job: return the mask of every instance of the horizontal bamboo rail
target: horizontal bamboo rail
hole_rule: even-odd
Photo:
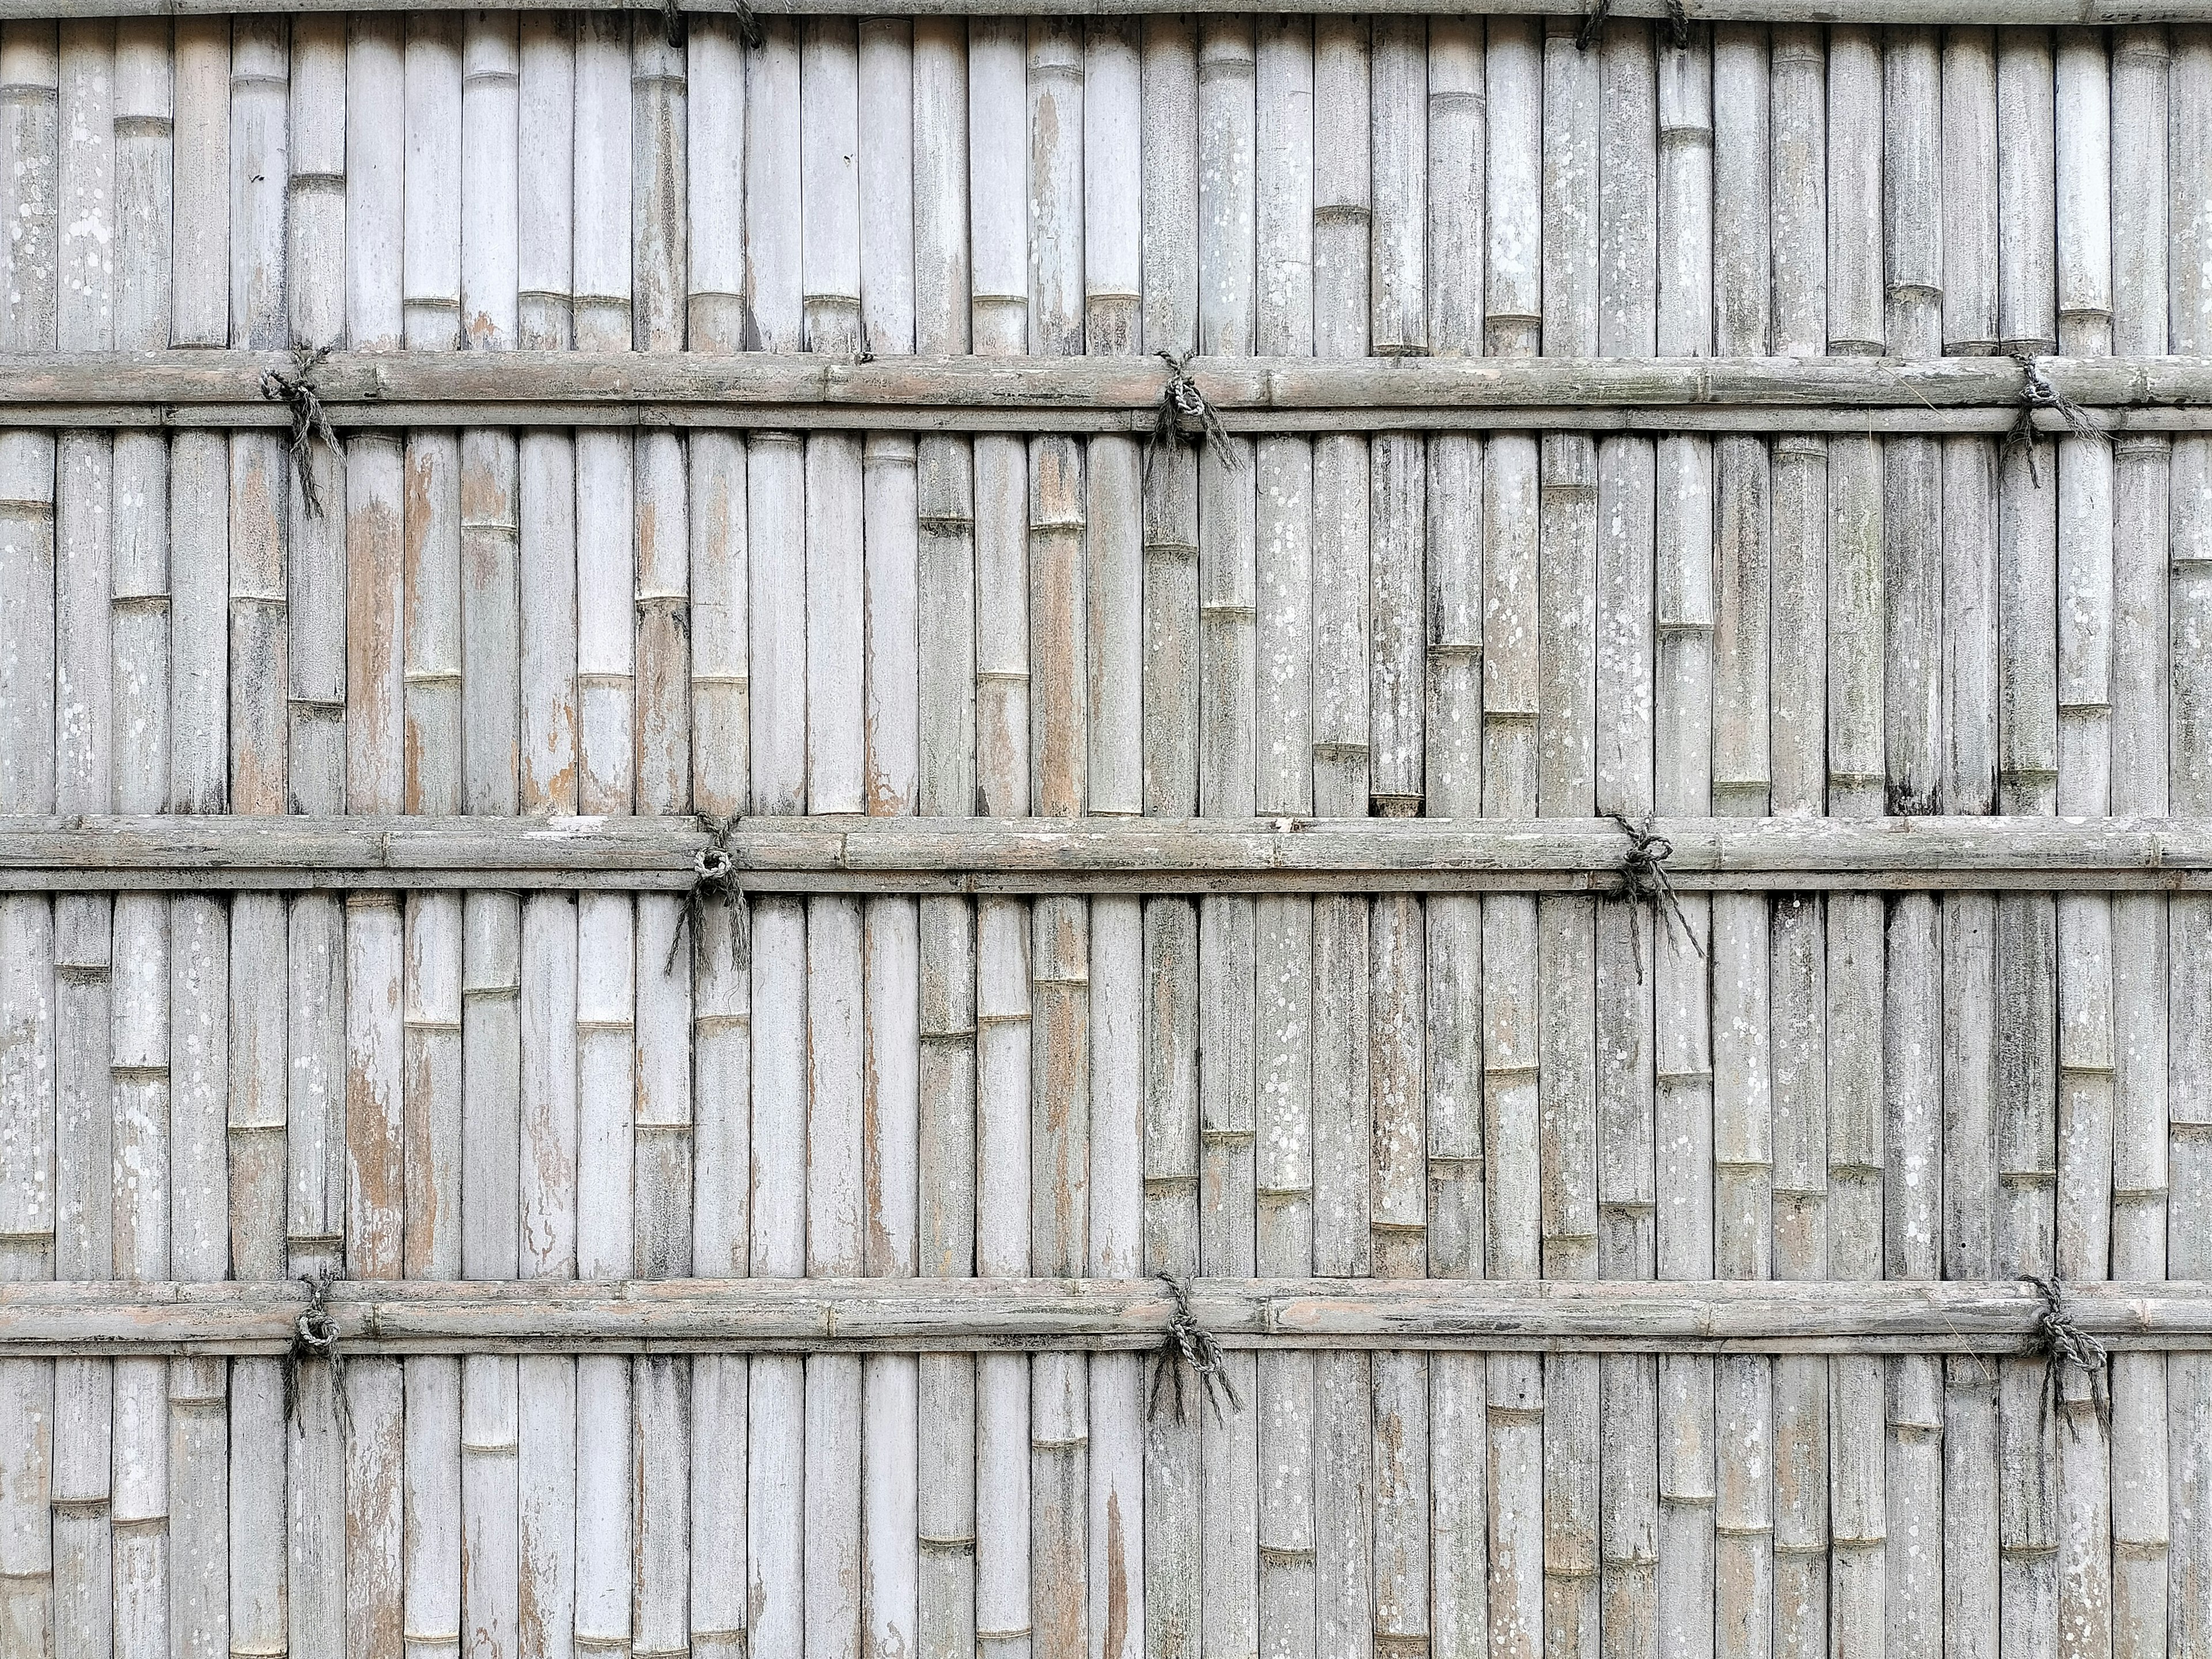
[[[2203,21],[2212,15],[2205,0],[2158,0],[2144,4],[2096,0],[1690,0],[1684,10],[1696,21],[1804,21],[1853,24],[2000,24],[2036,26]],[[596,9],[591,0],[500,0],[488,8],[473,0],[0,0],[0,19],[402,10]],[[761,0],[749,8],[756,15],[936,15],[1028,16],[1037,9],[1032,0]],[[1254,9],[1248,0],[1064,0],[1053,15],[1078,17],[1169,13],[1245,14]],[[1292,0],[1269,11],[1325,15],[1364,14],[1372,9],[1356,0]],[[1490,0],[1481,13],[1501,16],[1559,15],[1559,0]],[[1607,9],[1616,17],[1661,18],[1669,15],[1663,0],[1618,0]],[[1414,15],[1461,15],[1450,0],[1397,0],[1391,11]],[[682,7],[686,13],[725,14],[742,10],[742,0],[696,0]],[[630,6],[659,16],[659,6]]]
[[[820,354],[519,352],[337,354],[315,368],[311,381],[333,424],[346,428],[427,426],[619,426],[1082,433],[1150,431],[1168,373],[1156,359],[1129,357],[853,357]],[[1919,360],[1841,357],[1213,359],[1194,361],[1193,375],[1231,431],[1267,433],[1419,428],[1999,433],[2019,417],[2025,375],[2008,356]],[[260,394],[263,372],[295,367],[282,353],[187,350],[46,354],[12,358],[0,376],[0,426],[70,428],[227,428],[286,426],[290,410]],[[2114,431],[2212,430],[2212,358],[2045,358],[2051,383]],[[2063,430],[2059,414],[2036,412],[2039,429]]]
[[[1149,1348],[1166,1336],[1174,1304],[1158,1280],[1004,1279],[771,1279],[634,1281],[361,1281],[333,1285],[327,1297],[341,1355],[512,1352],[882,1352]],[[1257,1279],[1198,1280],[1190,1290],[1194,1316],[1224,1347],[1613,1352],[2019,1352],[2033,1349],[2045,1301],[2027,1282],[1504,1281]],[[61,1283],[0,1287],[0,1356],[277,1353],[285,1350],[307,1298],[298,1283]],[[2172,1350],[2212,1348],[2212,1283],[2153,1281],[2065,1285],[2063,1311],[2081,1329],[2112,1347]]]
[[[1008,819],[868,817],[855,816],[744,819],[725,841],[747,890],[758,892],[1072,894],[1311,891],[1607,891],[1615,887],[1627,837],[1611,819]],[[685,890],[711,838],[699,819],[146,816],[0,819],[0,890],[44,891],[450,889]],[[1674,846],[1665,867],[1683,890],[2201,890],[2212,889],[2212,821],[2198,818],[1967,817],[1860,819],[1806,817],[1661,819],[1653,827]]]

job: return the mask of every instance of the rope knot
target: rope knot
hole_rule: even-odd
[[[2024,1276],[2043,1299],[2029,1354],[2041,1356],[2045,1364],[2044,1408],[2046,1413],[2058,1389],[2063,1370],[2069,1366],[2085,1372],[2100,1423],[2110,1426],[2110,1406],[2108,1385],[2109,1352],[2101,1340],[2082,1328],[2065,1310],[2061,1282],[2032,1274]]]
[[[1672,921],[1691,948],[1704,960],[1705,953],[1688,921],[1671,882],[1666,862],[1675,851],[1670,840],[1655,831],[1650,817],[1639,825],[1618,812],[1608,815],[1629,839],[1615,873],[1618,885],[1617,897],[1631,905],[1632,939],[1639,984],[1642,979],[1639,914],[1647,905]]]
[[[1176,1307],[1168,1333],[1155,1358],[1147,1413],[1148,1419],[1157,1416],[1164,1383],[1172,1381],[1175,1416],[1178,1425],[1186,1421],[1182,1374],[1185,1365],[1197,1375],[1218,1426],[1225,1423],[1220,1402],[1224,1395],[1231,1410],[1241,1412],[1243,1407],[1225,1368],[1224,1357],[1210,1333],[1198,1322],[1189,1304],[1188,1283],[1162,1273]]]
[[[672,974],[679,948],[688,935],[695,952],[703,937],[706,908],[709,900],[718,902],[730,912],[729,960],[734,968],[749,967],[750,914],[735,848],[735,837],[742,819],[738,816],[720,817],[702,815],[711,838],[694,856],[694,881],[686,894],[684,910],[664,963],[664,975]]]
[[[286,1421],[295,1419],[299,1400],[299,1376],[302,1366],[319,1360],[331,1366],[334,1401],[341,1427],[350,1429],[343,1359],[337,1351],[338,1324],[328,1307],[329,1291],[339,1276],[325,1267],[299,1280],[308,1293],[308,1304],[296,1318],[283,1367]]]
[[[1193,351],[1177,355],[1163,350],[1155,353],[1173,371],[1164,389],[1145,453],[1145,471],[1148,479],[1154,453],[1163,445],[1172,447],[1186,440],[1204,444],[1226,468],[1236,470],[1242,465],[1216,410],[1188,370]]]
[[[2013,360],[2022,371],[2021,408],[2002,447],[2007,455],[2015,450],[2025,450],[2033,482],[2039,489],[2041,485],[2033,416],[2039,410],[2057,413],[2070,434],[2110,444],[2110,434],[2097,424],[2084,409],[2057,387],[2041,364],[2030,355],[2014,353]]]
[[[264,399],[287,405],[291,419],[289,453],[299,481],[304,508],[310,518],[322,517],[322,505],[313,468],[312,445],[319,441],[335,456],[339,453],[335,436],[313,380],[313,373],[330,354],[330,345],[312,349],[296,345],[292,351],[295,369],[290,374],[279,369],[264,370],[258,385]]]

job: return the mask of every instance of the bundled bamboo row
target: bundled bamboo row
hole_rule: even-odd
[[[1828,1279],[1830,1304],[1875,1281],[2202,1280],[2212,1169],[2212,899],[2153,890],[1450,891],[1309,885],[1123,892],[532,890],[467,887],[0,892],[0,1278],[74,1282],[1099,1279],[1565,1281]],[[1161,444],[1127,435],[403,427],[289,451],[280,431],[0,433],[0,815],[830,817],[1550,820],[1582,847],[1593,817],[2197,817],[2212,810],[2205,438],[2006,445],[1996,434],[1434,431],[1410,426]],[[768,21],[760,46],[707,16],[674,48],[656,18],[447,14],[0,25],[0,348],[25,354],[340,343],[356,350],[1387,358],[2212,352],[2203,269],[2212,41],[2197,29],[1661,28],[1512,20]],[[2189,1653],[2212,1642],[2212,1361],[2147,1342],[2094,1372],[2018,1347],[2019,1295],[2002,1343],[1716,1352],[1701,1343],[1231,1346],[1221,1406],[1184,1370],[1182,1409],[1118,1351],[439,1352],[0,1356],[0,1649],[10,1654],[1031,1655]]]

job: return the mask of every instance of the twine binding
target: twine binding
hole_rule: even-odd
[[[1188,1283],[1162,1273],[1176,1306],[1169,1332],[1155,1357],[1147,1411],[1148,1419],[1158,1416],[1164,1385],[1172,1380],[1175,1417],[1178,1425],[1186,1421],[1182,1374],[1186,1364],[1198,1376],[1218,1425],[1225,1425],[1220,1401],[1225,1396],[1231,1410],[1241,1412],[1242,1405],[1225,1369],[1224,1355],[1210,1333],[1197,1321],[1189,1305]]]
[[[1656,833],[1649,816],[1640,826],[1618,812],[1608,815],[1629,839],[1617,872],[1619,889],[1616,896],[1629,903],[1632,948],[1639,984],[1642,979],[1639,914],[1647,905],[1674,923],[1684,939],[1702,960],[1706,955],[1688,921],[1668,873],[1667,862],[1674,851],[1670,840]]]
[[[1216,410],[1187,370],[1193,350],[1179,356],[1163,350],[1155,353],[1173,371],[1164,388],[1145,453],[1145,473],[1148,481],[1154,453],[1164,444],[1172,447],[1186,438],[1205,444],[1227,468],[1237,470],[1241,463]]]
[[[1609,15],[1612,0],[1595,0],[1585,14],[1576,40],[1577,51],[1586,51],[1597,42]]]
[[[2084,409],[2057,387],[2043,368],[2032,356],[2015,353],[2013,359],[2024,374],[2021,408],[2017,419],[2003,441],[2002,448],[2007,456],[2015,450],[2026,451],[2032,480],[2039,490],[2041,487],[2033,416],[2040,409],[2057,413],[2070,434],[2110,444],[2110,434],[2096,423]]]
[[[1690,43],[1689,21],[1684,0],[1666,0],[1671,44],[1678,51],[1687,49]]]
[[[312,349],[296,345],[293,350],[295,371],[264,370],[260,378],[260,392],[264,399],[286,404],[291,417],[289,453],[300,484],[304,508],[310,518],[321,518],[323,508],[313,468],[312,445],[319,441],[335,456],[339,453],[335,436],[312,379],[314,371],[330,354],[331,346]]]
[[[2058,1391],[2063,1370],[2069,1365],[2086,1372],[2100,1425],[2110,1430],[2111,1407],[2108,1381],[2109,1352],[2103,1342],[2085,1330],[2065,1312],[2060,1280],[2031,1274],[2023,1276],[2039,1293],[2043,1304],[2039,1313],[2036,1332],[2028,1352],[2042,1358],[2046,1370],[2040,1410],[2046,1420]]]
[[[730,959],[732,967],[742,969],[750,966],[750,910],[736,856],[734,838],[742,819],[738,816],[720,817],[701,815],[712,839],[694,858],[695,879],[685,896],[684,909],[664,963],[664,975],[672,974],[678,951],[688,935],[695,954],[703,937],[706,905],[710,899],[720,902],[731,912]]]
[[[303,1366],[316,1360],[326,1363],[331,1368],[333,1400],[341,1429],[349,1434],[349,1413],[343,1357],[337,1352],[337,1325],[326,1304],[331,1286],[339,1277],[325,1267],[300,1280],[308,1291],[308,1306],[297,1316],[283,1367],[286,1421],[295,1420],[299,1401],[299,1376]]]

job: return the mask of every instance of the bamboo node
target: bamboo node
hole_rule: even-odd
[[[320,441],[334,456],[339,453],[334,434],[312,378],[314,372],[332,349],[327,343],[320,348],[295,347],[292,354],[295,367],[292,374],[274,368],[263,371],[258,386],[264,399],[287,405],[291,419],[289,453],[300,484],[304,507],[309,518],[321,518],[322,505],[312,465],[312,444]]]
[[[1619,890],[1615,896],[1631,904],[1632,942],[1638,982],[1643,982],[1639,913],[1647,905],[1672,921],[1701,960],[1706,955],[1688,921],[1665,866],[1674,850],[1671,841],[1656,833],[1649,816],[1640,827],[1619,812],[1609,815],[1629,839],[1616,875]]]
[[[1146,448],[1144,470],[1147,482],[1155,453],[1164,444],[1173,447],[1186,440],[1205,444],[1228,469],[1237,470],[1241,463],[1215,408],[1189,374],[1188,365],[1195,349],[1176,355],[1162,349],[1155,354],[1173,371],[1164,389]]]
[[[2016,450],[2025,450],[2032,479],[2037,489],[2042,488],[2039,469],[2037,462],[2034,415],[2039,409],[2057,412],[2071,434],[2112,444],[2111,434],[2096,424],[2081,406],[2057,388],[2033,356],[2016,351],[2011,355],[2024,375],[2020,414],[2002,442],[2002,453],[2007,456]]]
[[[694,857],[694,881],[686,894],[684,907],[664,963],[664,976],[672,975],[679,948],[688,935],[695,954],[703,936],[705,906],[709,899],[718,900],[730,911],[729,961],[733,969],[743,969],[750,967],[750,907],[739,873],[735,842],[742,819],[737,815],[721,817],[701,815],[712,839]]]
[[[291,1340],[284,1358],[283,1371],[286,1421],[295,1419],[299,1402],[298,1378],[301,1366],[319,1359],[331,1367],[333,1400],[340,1428],[349,1436],[350,1424],[343,1358],[337,1351],[337,1325],[327,1305],[330,1289],[337,1276],[326,1267],[300,1280],[308,1291],[308,1306],[295,1319]]]
[[[2061,1280],[2030,1274],[2023,1276],[2040,1295],[2043,1303],[2029,1354],[2041,1357],[2046,1367],[2040,1413],[2046,1422],[2065,1366],[2075,1366],[2087,1375],[2092,1399],[2100,1424],[2109,1431],[2111,1409],[2107,1380],[2109,1351],[2100,1340],[2085,1330],[2064,1310]]]
[[[1226,1371],[1223,1354],[1211,1334],[1196,1320],[1188,1299],[1188,1281],[1160,1274],[1176,1304],[1169,1331],[1155,1358],[1147,1412],[1147,1419],[1157,1417],[1164,1382],[1172,1381],[1176,1421],[1180,1425],[1186,1421],[1182,1374],[1185,1364],[1197,1375],[1218,1425],[1226,1425],[1220,1402],[1224,1395],[1231,1409],[1242,1413],[1242,1403]]]

